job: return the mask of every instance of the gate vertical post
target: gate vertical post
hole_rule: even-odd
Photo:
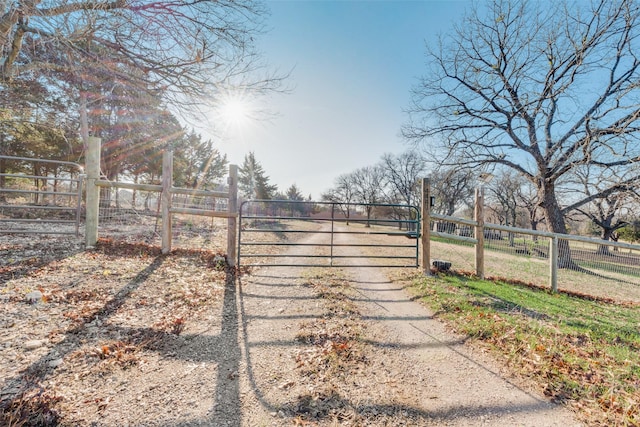
[[[475,254],[476,274],[480,279],[484,279],[484,187],[482,186],[475,189],[475,200],[474,219],[476,223],[475,230],[476,245],[475,250]]]
[[[169,149],[165,149],[163,153],[162,174],[162,191],[161,195],[162,201],[161,207],[162,225],[162,253],[167,254],[172,250],[172,219],[171,215],[172,197],[171,189],[173,185],[173,152]]]
[[[100,177],[101,138],[89,137],[88,142],[86,164],[87,183],[86,188],[86,206],[85,229],[85,243],[86,247],[93,247],[97,244],[98,234],[99,208],[100,189],[96,184]]]
[[[423,178],[421,184],[422,195],[421,216],[421,233],[422,255],[422,269],[424,274],[431,275],[430,262],[431,257],[430,244],[430,207],[431,209],[430,183],[428,178]]]
[[[237,222],[238,208],[237,204],[238,200],[238,165],[229,165],[228,188],[229,186],[228,211],[228,215],[227,250],[227,262],[230,267],[236,267],[236,251],[237,243],[236,239],[237,233]]]
[[[334,233],[335,211],[335,203],[332,203],[331,208],[331,225],[330,246],[330,266],[333,266],[333,262],[334,240]]]

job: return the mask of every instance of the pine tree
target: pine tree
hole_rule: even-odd
[[[297,201],[301,201],[304,200],[304,197],[300,191],[296,184],[292,184],[287,190],[286,192],[286,196],[287,200]]]
[[[239,169],[239,177],[238,181],[240,190],[244,197],[251,199],[262,199],[267,200],[272,199],[277,190],[277,186],[269,183],[269,179],[264,170],[261,164],[257,161],[253,152],[249,152],[244,158],[243,164]]]

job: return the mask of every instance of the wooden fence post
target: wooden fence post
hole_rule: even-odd
[[[85,226],[85,244],[87,248],[93,247],[97,244],[98,234],[99,208],[100,188],[95,184],[100,178],[101,138],[89,137],[86,158],[86,171],[87,176],[86,189],[86,203]]]
[[[476,274],[480,279],[484,279],[484,187],[481,186],[475,190],[475,202],[474,219],[476,223],[475,230],[475,237],[477,241],[475,249],[475,254]]]
[[[558,290],[558,257],[559,253],[558,238],[557,236],[550,237],[549,248],[550,277],[550,287],[553,293],[556,293]]]
[[[162,174],[162,190],[161,194],[162,202],[161,206],[162,226],[162,253],[167,254],[171,251],[172,245],[172,219],[171,214],[172,196],[171,189],[173,185],[173,151],[166,149],[163,153]]]
[[[230,267],[235,267],[236,263],[236,256],[237,222],[238,208],[237,204],[238,198],[238,165],[229,165],[229,171],[228,184],[229,188],[228,211],[229,215],[228,220],[227,253],[227,262]]]
[[[422,194],[421,217],[421,234],[422,256],[421,262],[422,270],[425,275],[431,275],[430,262],[431,257],[430,252],[430,222],[431,224],[430,215],[431,202],[430,193],[430,183],[428,178],[423,178],[421,182]]]

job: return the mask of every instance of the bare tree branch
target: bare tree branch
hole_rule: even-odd
[[[455,30],[426,52],[430,69],[413,89],[413,103],[408,110],[409,122],[403,129],[404,137],[413,143],[426,145],[442,165],[473,167],[488,165],[509,167],[528,180],[535,189],[548,226],[554,231],[563,233],[567,231],[563,215],[600,198],[610,196],[640,182],[640,173],[636,165],[640,163],[640,60],[637,55],[640,50],[640,9],[636,0],[598,0],[590,3],[538,2],[523,0],[492,0],[485,9],[478,3]],[[610,182],[596,194],[578,196],[574,191],[569,201],[556,193],[565,190],[570,177],[580,168],[594,168],[627,177],[622,181]]]

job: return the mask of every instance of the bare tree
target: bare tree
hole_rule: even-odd
[[[488,200],[495,202],[492,204],[490,203],[489,209],[493,210],[499,219],[499,223],[508,226],[516,226],[518,211],[518,202],[517,198],[518,190],[521,184],[518,179],[517,174],[506,172],[501,174],[486,187],[488,191]]]
[[[529,227],[533,230],[537,230],[539,224],[543,221],[538,200],[538,193],[531,183],[531,182],[525,180],[519,188],[516,196],[518,205],[522,210],[526,212]],[[533,236],[534,241],[537,241],[537,236]]]
[[[513,227],[517,226],[518,215],[520,211],[518,203],[518,195],[523,184],[523,178],[512,171],[508,170],[500,174],[486,187],[488,191],[489,207],[497,215],[500,224]],[[514,247],[514,233],[509,231],[508,235],[509,245]]]
[[[402,220],[416,221],[417,211],[411,208],[406,208],[406,206],[418,206],[421,195],[419,191],[419,180],[426,175],[426,161],[418,151],[407,151],[398,155],[388,153],[383,155],[380,164],[384,177],[384,186],[386,191],[385,198],[387,203],[392,204],[397,204],[403,206],[395,206],[390,208],[390,215],[394,218],[398,220],[398,228],[401,230],[404,224],[408,227],[412,227],[411,222],[405,222]]]
[[[616,231],[627,225],[634,202],[640,199],[640,191],[635,186],[613,193],[607,193],[603,196],[599,197],[587,204],[577,207],[576,211],[587,217],[596,226],[601,229],[601,238],[604,240],[612,240],[616,241],[618,237]],[[624,181],[626,177],[604,175],[592,176],[590,168],[576,173],[576,187],[581,189],[583,193],[589,195],[602,193],[601,189],[612,186],[612,182]],[[609,250],[608,246],[602,244],[597,251],[601,254],[608,254]]]
[[[435,198],[435,205],[432,209],[437,213],[451,216],[459,208],[464,205],[472,206],[472,199],[474,191],[476,179],[475,175],[470,169],[440,168],[431,173],[431,185],[432,189],[431,193]]]
[[[538,2],[522,0],[492,0],[486,8],[472,10],[454,32],[427,52],[430,70],[413,90],[414,102],[410,112],[410,121],[403,131],[408,140],[427,143],[432,146],[440,145],[444,163],[447,157],[463,160],[466,165],[501,165],[515,170],[535,186],[547,225],[554,232],[567,233],[564,217],[566,212],[640,181],[640,174],[630,175],[626,181],[613,183],[596,194],[584,195],[567,206],[561,205],[557,192],[557,184],[575,168],[586,166],[603,170],[621,170],[640,161],[639,125],[640,111],[639,94],[640,78],[638,5],[635,0],[595,0],[591,2]],[[568,254],[559,261],[562,267],[575,267]]]
[[[365,210],[367,219],[366,227],[370,227],[371,223],[371,218],[374,211],[374,204],[379,203],[383,197],[383,192],[382,185],[384,175],[383,170],[379,165],[362,167],[352,173],[352,181],[356,200],[365,205]]]
[[[262,31],[264,10],[259,2],[251,0],[185,1],[107,0],[80,0],[73,2],[62,0],[24,0],[0,3],[0,84],[8,84],[15,78],[22,76],[33,78],[41,76],[69,81],[80,90],[78,94],[82,108],[87,108],[85,97],[93,82],[102,75],[109,75],[116,84],[126,84],[139,90],[162,94],[164,100],[183,112],[196,110],[197,106],[219,97],[219,92],[232,82],[246,90],[257,91],[274,88],[280,80],[267,75],[257,76],[256,72],[263,69],[254,45],[254,37]]]
[[[349,225],[349,220],[351,216],[351,203],[355,202],[356,194],[352,174],[342,174],[336,178],[334,187],[322,194],[321,199],[325,201],[334,202],[338,203],[339,208],[345,216],[346,220],[346,225]]]
[[[413,206],[418,204],[419,198],[418,189],[419,179],[426,174],[426,162],[422,155],[416,151],[411,150],[398,155],[388,153],[383,155],[380,164],[383,170],[385,181],[389,189],[390,194],[388,199],[393,202],[398,202]]]

